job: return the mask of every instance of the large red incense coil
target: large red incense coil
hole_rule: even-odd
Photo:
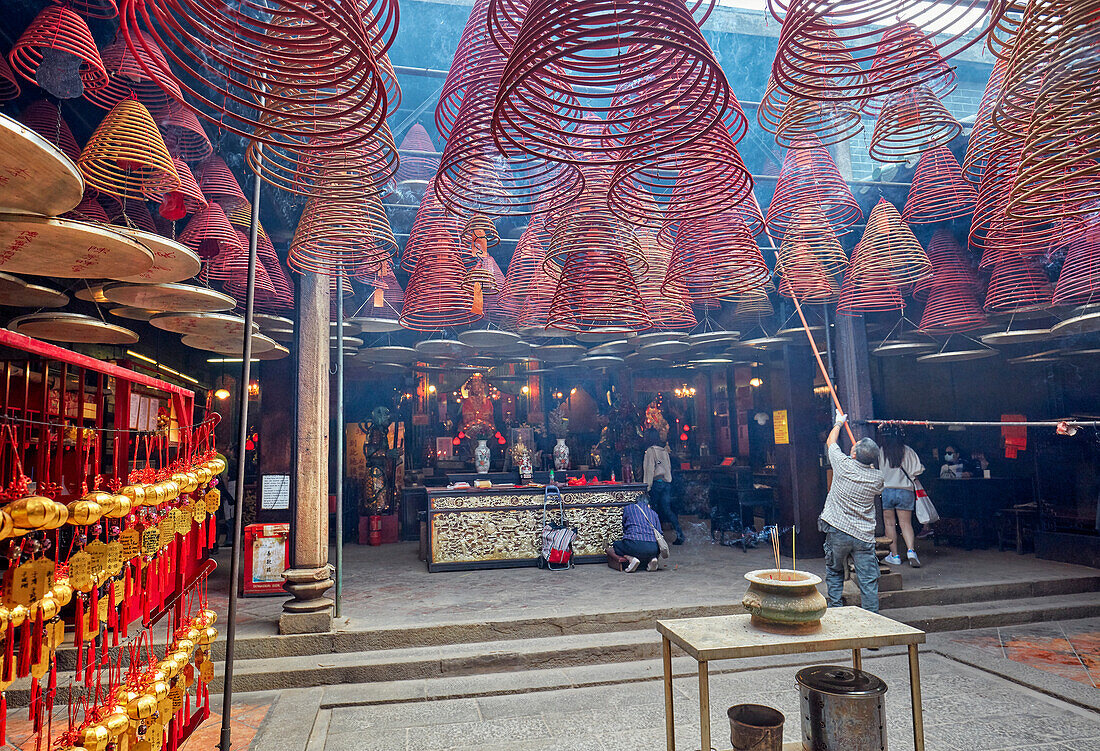
[[[851,99],[853,94],[842,86],[846,72],[830,74],[822,71],[816,53],[824,36],[837,40],[849,51],[855,63],[865,70],[877,65],[878,70],[868,94],[882,96],[943,75],[943,62],[979,42],[1003,13],[1004,5],[998,2],[991,7],[987,0],[969,0],[938,7],[931,14],[924,0],[876,0],[855,4],[841,0],[769,0],[769,8],[774,17],[784,22],[773,69],[778,84],[791,93],[814,99]],[[883,27],[897,27],[903,24],[919,27],[920,33],[901,40],[886,50],[881,49],[878,37]],[[922,53],[911,58],[903,53],[911,49]],[[883,59],[889,50],[891,59]]]
[[[929,258],[909,227],[893,205],[881,197],[868,218],[866,228],[860,242],[859,268],[854,269],[857,279],[883,276],[897,286],[907,286],[929,275],[932,269]],[[856,260],[853,256],[852,266],[856,266]]]
[[[731,317],[733,321],[743,321],[771,317],[774,313],[774,308],[767,291],[763,289],[757,289],[738,295]]]
[[[818,261],[830,276],[837,274],[845,268],[849,262],[839,240],[818,206],[808,203],[798,208],[793,214],[791,223],[784,234],[777,257],[777,263],[786,246],[799,247],[799,253],[809,253]]]
[[[88,141],[78,159],[77,164],[87,183],[101,192],[133,199],[140,199],[179,187],[179,179],[171,158],[149,111],[139,102],[127,99],[119,102],[104,118]]]
[[[104,209],[94,197],[86,195],[78,205],[70,211],[62,215],[62,218],[74,219],[81,221],[109,223],[110,219]]]
[[[994,266],[985,301],[985,310],[993,312],[1027,312],[1049,308],[1052,303],[1053,290],[1048,278],[1037,262],[1014,253],[1001,253]]]
[[[610,246],[592,245],[580,247],[567,255],[550,307],[547,320],[549,326],[565,330],[581,332],[591,330],[631,332],[651,328],[651,322],[625,255]]]
[[[1049,4],[1059,11],[1061,26],[1051,46],[1048,71],[1042,81],[1025,140],[1020,168],[1011,192],[1007,211],[1010,216],[1054,220],[1067,215],[1078,216],[1096,213],[1100,208],[1097,185],[1100,175],[1100,130],[1095,122],[1100,100],[1097,91],[1100,81],[1095,65],[1084,65],[1083,61],[1093,61],[1097,50],[1096,27],[1097,3],[1053,0]],[[1013,56],[1021,54],[1018,47]]]
[[[221,205],[211,201],[205,209],[195,214],[179,236],[179,241],[199,255],[202,260],[209,262],[218,256],[247,253],[247,241],[242,245],[238,232],[231,224]]]
[[[379,197],[376,193],[363,199],[332,198],[321,196],[311,199],[302,214],[288,253],[288,264],[295,270],[335,276],[356,276],[389,260],[398,248]]]
[[[800,241],[791,241],[785,240],[777,256],[775,270],[780,279],[778,286],[778,293],[788,298],[796,298],[803,303],[826,303],[834,301],[839,294],[839,287],[835,278],[812,248]]]
[[[359,280],[368,286],[368,296],[360,310],[360,315],[366,315],[396,319],[400,316],[403,304],[404,292],[395,274],[392,263],[388,262],[381,265],[370,274],[360,276]]]
[[[1016,33],[993,117],[998,128],[1023,136],[1027,133],[1035,107],[1035,101],[1048,73],[1053,72],[1052,57],[1057,45],[1058,36],[1063,26],[1066,7],[1056,0],[1038,0],[1029,2]]]
[[[1080,305],[1100,302],[1100,226],[1094,222],[1089,225],[1069,244],[1053,295],[1052,301],[1053,305]]]
[[[715,216],[681,222],[674,230],[670,226],[663,234],[673,234],[672,253],[667,266],[665,284],[684,288],[695,305],[713,306],[716,300],[733,299],[746,292],[759,288],[769,280],[770,272],[754,239],[741,217],[731,211]]]
[[[927,85],[921,84],[901,92],[896,92],[887,98],[876,120],[869,147],[871,157],[882,162],[906,162],[915,154],[947,144],[962,132],[962,126]]]
[[[495,57],[501,54],[501,50],[489,51],[489,31],[486,25],[489,0],[475,0],[460,38],[441,91],[435,112],[435,123],[443,139],[449,139],[472,75],[477,75],[485,58],[490,55]]]
[[[229,209],[226,213],[232,225],[236,228],[243,230],[250,233],[252,213],[250,204],[245,203]],[[257,221],[258,237],[268,238],[261,222]],[[266,240],[270,245],[270,239]]]
[[[949,286],[976,289],[979,285],[978,273],[966,252],[959,244],[952,233],[945,229],[939,229],[933,235],[928,246],[927,254],[932,267],[932,274],[917,281],[913,287],[913,296],[919,300],[924,300],[932,289]]]
[[[551,237],[545,260],[546,265],[564,266],[566,257],[572,252],[593,247],[603,247],[623,254],[635,274],[644,272],[646,265],[644,255],[631,227],[611,212],[606,201],[612,170],[607,166],[598,165],[584,169],[585,187],[581,195],[564,209],[550,214],[548,220],[551,226]]]
[[[281,130],[284,135],[323,135],[349,144],[365,138],[381,125],[387,112],[385,82],[374,57],[387,49],[398,21],[395,0],[366,3],[308,3],[292,0],[226,5],[211,10],[198,0],[148,0],[142,3],[128,2],[121,15],[122,33],[130,45],[141,45],[147,40],[159,45],[168,65],[154,66],[139,58],[152,80],[177,83],[199,115],[245,138],[267,138],[270,131],[254,134],[262,113],[291,101],[319,108],[320,115],[291,123]],[[186,73],[178,77],[170,66],[178,68]]]
[[[180,219],[187,215],[201,211],[207,207],[208,202],[186,163],[179,159],[172,159],[181,182],[178,187],[161,195],[149,196],[160,205],[158,212],[163,218],[173,221]]]
[[[462,287],[472,293],[472,313],[485,314],[488,306],[484,303],[484,296],[497,295],[502,289],[505,281],[504,276],[499,267],[490,255],[486,254],[477,257],[472,267],[467,270],[462,280]]]
[[[689,304],[688,289],[675,279],[667,279],[666,273],[672,253],[672,248],[667,236],[648,231],[639,231],[638,237],[648,262],[648,271],[638,279],[639,293],[653,327],[660,330],[685,330],[693,328],[697,322]]]
[[[967,144],[967,148],[962,164],[963,174],[966,179],[975,185],[980,183],[993,146],[997,132],[993,119],[994,112],[1001,90],[1008,63],[1004,60],[998,60],[992,70],[981,100]]]
[[[519,239],[508,268],[503,288],[497,298],[495,306],[499,316],[508,319],[518,318],[529,289],[544,259],[551,235],[546,227],[546,215],[538,214],[531,218]]]
[[[744,201],[731,207],[729,212],[739,216],[745,223],[751,234],[755,237],[761,234],[765,229],[764,215],[754,194],[750,194],[748,198]]]
[[[849,315],[900,310],[904,309],[904,301],[898,286],[892,283],[889,274],[878,272],[859,273],[856,268],[860,250],[858,244],[853,253],[853,264],[845,275],[840,291],[836,309],[839,314]]]
[[[154,41],[147,39],[131,48],[123,37],[119,37],[102,51],[102,62],[108,73],[108,82],[106,86],[85,92],[85,98],[98,107],[109,110],[121,100],[132,97],[143,103],[157,119],[168,116],[173,108],[181,106],[182,93],[172,80],[157,82],[145,73],[145,68],[160,66],[168,67],[159,48]],[[156,60],[145,60],[144,66],[137,62],[134,56],[152,56]]]
[[[476,257],[484,255],[489,247],[494,247],[499,244],[500,238],[495,225],[489,217],[479,214],[475,214],[464,218],[459,238],[463,246],[468,249],[469,254]]]
[[[18,98],[21,93],[17,78],[9,65],[5,56],[0,55],[0,101],[9,101]]]
[[[249,203],[231,170],[222,158],[217,155],[212,155],[200,167],[198,173],[198,181],[203,194],[210,200],[221,204],[223,208],[230,208]]]
[[[213,147],[200,122],[192,111],[182,106],[176,105],[159,123],[169,152],[174,156],[192,164],[202,163],[213,154]]]
[[[729,89],[726,79],[692,16],[681,0],[532,0],[501,78],[493,119],[493,134],[505,154],[514,149],[560,161],[583,163],[614,163],[671,152],[684,147],[717,121],[729,103]],[[585,92],[585,106],[564,110],[555,94],[576,85],[596,87]],[[607,133],[586,134],[578,131],[592,113],[599,113],[609,126]]]
[[[530,330],[542,330],[547,329],[550,306],[557,288],[560,275],[560,270],[556,267],[547,268],[540,260],[539,266],[527,288],[516,322],[517,329],[521,331]]]
[[[462,286],[465,270],[461,257],[455,250],[450,235],[445,227],[436,225],[427,229],[426,246],[420,256],[407,284],[399,322],[405,328],[422,331],[431,331],[467,325],[479,319],[481,314],[473,311],[473,291]]]
[[[86,18],[105,20],[113,19],[118,16],[118,11],[116,0],[51,0],[51,2],[73,9]]]
[[[1005,11],[996,21],[987,38],[987,48],[999,59],[1007,61],[1011,56],[1013,46],[1024,14],[1030,0],[1006,0],[1004,4]]]
[[[414,269],[427,241],[435,237],[426,232],[429,227],[440,225],[444,227],[455,245],[455,251],[459,253],[457,244],[461,225],[456,217],[446,213],[435,197],[434,182],[428,185],[421,199],[417,213],[409,232],[409,236],[401,256],[401,268],[410,272]]]
[[[909,224],[931,224],[958,218],[972,214],[977,200],[977,193],[973,186],[964,179],[961,167],[950,150],[945,145],[923,152],[917,163],[911,186],[902,214],[902,220]]]
[[[222,282],[231,295],[238,296],[247,291],[249,252],[249,238],[242,230],[234,229],[237,242],[236,247],[223,249],[223,251],[206,262],[203,268],[204,279]],[[269,298],[276,294],[274,284],[266,268],[259,260],[259,245],[257,245],[257,263],[255,269],[255,293],[258,298]]]
[[[108,75],[86,22],[70,7],[50,5],[44,8],[21,35],[9,53],[9,61],[13,70],[31,82],[40,85],[59,98],[75,98],[86,92],[102,88],[108,84]],[[70,70],[62,66],[76,62],[74,58],[81,60],[78,69]],[[48,67],[61,72],[57,81]],[[55,56],[60,56],[49,66],[44,65]],[[72,77],[76,73],[79,77],[79,86]]]
[[[802,207],[812,204],[820,209],[825,220],[835,233],[842,234],[862,218],[862,213],[847,183],[842,177],[828,150],[822,147],[788,149],[765,220],[769,233],[776,238],[782,238],[791,224],[795,213]]]
[[[893,91],[873,95],[863,102],[862,109],[869,114],[880,114],[890,101],[897,95],[918,87],[926,87],[930,97],[937,99],[948,94],[955,88],[957,81],[955,70],[948,65],[936,51],[932,41],[923,30],[911,23],[899,21],[883,31],[867,78],[869,90],[875,92],[885,78],[896,78],[896,86]]]
[[[429,181],[433,179],[439,167],[439,158],[423,154],[402,154],[395,177],[398,187],[407,186],[414,186],[423,187]],[[431,153],[435,151],[435,146],[425,128],[420,123],[415,123],[404,136],[399,147],[400,152],[410,151]]]
[[[102,194],[96,197],[112,223],[121,226],[135,227],[140,230],[154,234],[159,234],[153,217],[144,201],[119,200],[112,195]]]
[[[930,288],[918,329],[928,333],[953,333],[971,331],[981,328],[986,325],[988,321],[978,302],[979,290],[970,287],[950,285]]]
[[[19,120],[27,127],[33,130],[41,136],[52,143],[68,157],[75,162],[79,158],[80,149],[67,123],[62,116],[58,105],[46,99],[41,99],[33,102],[25,107],[20,113]]]

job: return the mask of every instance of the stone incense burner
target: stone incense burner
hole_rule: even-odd
[[[750,584],[741,604],[752,614],[751,622],[754,626],[768,632],[786,634],[803,634],[814,633],[821,628],[820,621],[827,608],[826,598],[816,589],[822,580],[812,573],[787,569],[764,569],[746,573],[745,578]]]

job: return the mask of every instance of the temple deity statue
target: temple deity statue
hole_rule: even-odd
[[[468,394],[462,403],[462,429],[468,435],[475,438],[484,438],[493,434],[495,429],[493,404],[487,393],[487,386],[482,376],[476,374],[467,383]]]

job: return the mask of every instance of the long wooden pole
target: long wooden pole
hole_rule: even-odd
[[[831,379],[819,353],[812,335],[808,324],[796,295],[792,295],[795,306],[817,363],[838,412],[844,413],[843,409],[838,397]],[[848,436],[853,445],[857,442],[849,425],[846,421],[844,426]]]

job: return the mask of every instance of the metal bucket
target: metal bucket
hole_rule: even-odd
[[[869,673],[848,667],[832,666],[816,666],[800,670],[796,676],[801,698],[803,751],[887,751],[887,735],[885,717],[885,694],[888,686],[881,679]]]
[[[734,751],[782,751],[783,743],[783,728],[785,717],[781,712],[770,707],[754,704],[741,704],[730,707],[727,713],[731,724],[731,742]]]

